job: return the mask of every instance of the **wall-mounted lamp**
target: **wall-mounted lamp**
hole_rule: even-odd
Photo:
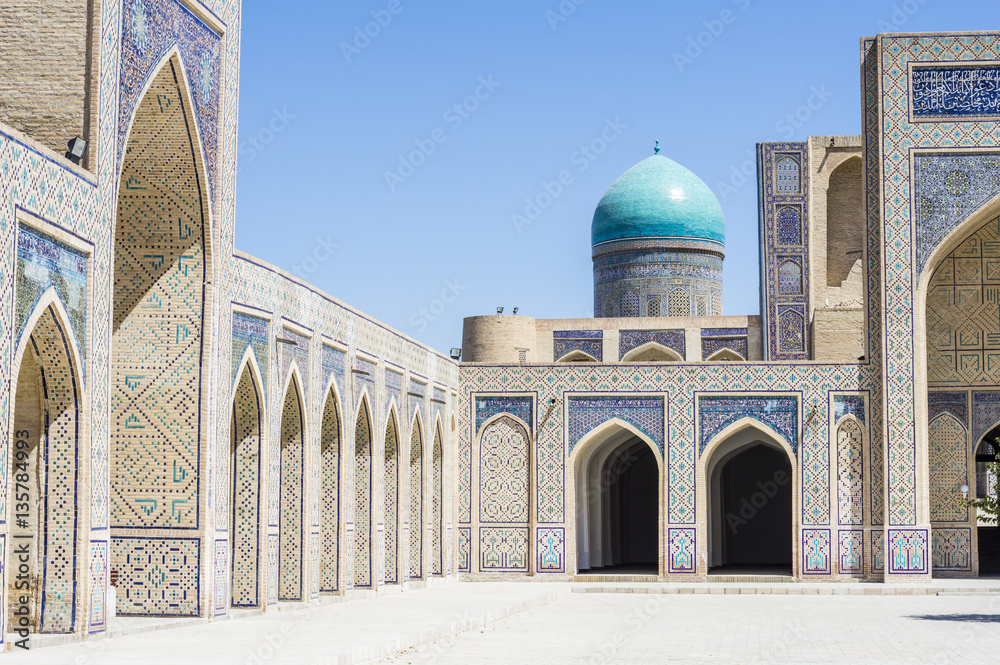
[[[450,356],[453,360],[458,361],[460,360],[462,353],[462,348],[452,348],[450,352]]]
[[[968,499],[969,491],[970,487],[966,484],[962,484],[960,488],[963,497],[963,501]]]
[[[281,344],[291,345],[298,346],[298,342],[294,339],[280,338],[275,338],[276,343]]]
[[[74,164],[79,164],[86,152],[88,145],[88,141],[79,136],[76,136],[67,143],[68,149],[66,155]]]
[[[517,307],[516,306],[513,310],[513,314],[516,315],[518,314],[519,308]]]
[[[497,310],[497,314],[502,316],[504,309],[503,307],[498,307]]]

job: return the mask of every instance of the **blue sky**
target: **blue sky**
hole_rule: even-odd
[[[651,154],[658,139],[664,154],[693,170],[717,193],[727,217],[724,314],[758,314],[756,186],[752,158],[757,141],[805,139],[809,135],[860,134],[859,38],[873,33],[996,29],[996,2],[939,0],[807,2],[788,0],[715,0],[695,3],[651,0],[507,0],[503,2],[431,2],[427,0],[302,1],[284,4],[247,0],[243,4],[236,247],[301,276],[328,293],[441,351],[461,344],[463,317],[496,312],[498,305],[539,319],[593,316],[590,224],[598,200],[620,174]]]

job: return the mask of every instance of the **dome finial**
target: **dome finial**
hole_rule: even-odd
[[[660,154],[659,140],[656,140],[655,144],[654,153],[656,155]]]

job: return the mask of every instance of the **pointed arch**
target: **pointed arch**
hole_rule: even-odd
[[[864,197],[865,193],[863,164],[860,156],[852,156],[836,167],[829,177],[826,201],[827,224],[826,243],[826,272],[827,286],[840,287],[848,278],[855,264],[863,257],[862,253],[865,249],[865,232],[866,226]]]
[[[35,581],[29,589],[18,591],[30,600],[29,631],[44,633],[72,633],[79,623],[78,580],[86,579],[80,566],[86,559],[81,550],[82,531],[88,527],[81,505],[89,505],[89,494],[79,478],[80,460],[89,458],[84,436],[83,395],[78,350],[74,348],[69,320],[56,295],[47,293],[42,296],[28,320],[13,358],[11,391],[13,410],[8,438],[12,442],[8,454],[10,470],[7,520],[10,525],[10,538],[25,538],[29,560],[25,562],[20,548],[8,547],[6,569],[23,571],[24,564],[29,567],[29,577]],[[9,614],[10,626],[18,625],[19,617]],[[16,609],[16,603],[10,603],[8,611]],[[13,518],[27,513],[24,519]]]
[[[400,485],[399,452],[399,433],[397,413],[393,402],[388,413],[384,443],[384,482],[382,483],[384,516],[384,579],[386,584],[396,584],[401,581],[399,570],[399,489]]]
[[[341,419],[342,407],[335,377],[332,377],[326,389],[320,431],[320,593],[335,593],[339,591],[341,501],[340,497],[341,485],[341,450],[342,426]]]
[[[304,498],[305,428],[302,381],[297,366],[293,363],[286,382],[282,411],[279,452],[279,601],[298,601],[303,599]]]
[[[430,467],[431,495],[431,574],[435,576],[444,576],[445,543],[443,537],[445,528],[444,521],[444,470],[443,427],[439,411],[435,420],[435,429]]]
[[[369,404],[367,392],[362,393],[357,412],[355,431],[354,460],[354,479],[355,483],[354,510],[354,588],[375,588],[375,582],[372,568],[373,527],[373,497],[372,412]]]
[[[969,484],[969,453],[968,432],[964,424],[949,412],[943,412],[930,422],[928,429],[928,464],[930,481],[929,488],[931,521],[961,522],[969,520],[969,509],[961,505],[961,495],[957,490],[960,486]]]
[[[196,593],[177,601],[165,596],[150,596],[138,587],[143,576],[133,552],[135,529],[178,530],[178,536],[203,527],[198,507],[205,503],[200,491],[208,457],[210,372],[207,352],[213,336],[214,258],[212,207],[195,110],[180,58],[174,50],[151,77],[132,117],[118,176],[113,252],[113,303],[111,339],[110,457],[112,567],[121,571],[120,597],[143,599],[129,605],[130,615],[198,616],[201,607]],[[184,584],[187,567],[168,571],[169,584]]]
[[[865,427],[853,414],[846,414],[835,425],[836,439],[838,516],[840,526],[863,526],[865,510],[865,458]]]
[[[609,433],[623,431],[641,440],[649,446],[658,464],[662,468],[662,455],[656,443],[650,436],[643,432],[634,425],[616,417],[607,420],[594,428],[581,437],[570,453],[570,464],[579,464],[582,456],[592,454],[593,450],[605,443]]]
[[[559,358],[556,362],[564,363],[575,362],[592,362],[596,363],[599,362],[595,357],[581,350],[573,350]]]
[[[747,360],[740,353],[728,347],[724,347],[712,353],[709,357],[704,360],[707,362],[744,362]]]
[[[263,436],[263,414],[262,393],[259,375],[254,373],[255,364],[251,356],[242,365],[232,402],[230,460],[231,464],[230,531],[231,566],[231,603],[233,607],[260,607],[262,539],[264,535],[261,494]]]
[[[622,357],[621,362],[683,362],[684,358],[676,351],[656,341],[649,341],[629,351]]]
[[[409,499],[408,505],[409,533],[409,579],[420,579],[424,576],[423,547],[425,530],[424,525],[424,479],[423,430],[419,409],[414,415],[411,425],[408,473]]]
[[[231,392],[233,398],[235,398],[243,372],[249,371],[252,378],[259,392],[261,412],[262,412],[262,418],[266,411],[263,375],[252,346],[248,345],[243,354],[237,366],[237,370]]]

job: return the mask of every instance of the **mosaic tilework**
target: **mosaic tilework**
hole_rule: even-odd
[[[321,354],[322,380],[323,386],[328,385],[332,377],[336,384],[340,395],[346,395],[346,374],[347,370],[346,359],[346,353],[340,350],[323,344]]]
[[[480,570],[494,572],[527,572],[528,566],[528,528],[490,527],[481,527],[479,531],[480,553]]]
[[[591,339],[555,339],[553,342],[553,358],[558,361],[575,351],[584,353],[599,361],[603,361],[603,341]]]
[[[971,153],[929,154],[914,154],[913,159],[917,187],[914,198],[916,214],[916,250],[918,274],[924,270],[932,252],[949,233],[986,203],[1000,193],[1000,152],[976,152]],[[985,248],[985,267],[988,275],[996,275],[998,257],[993,236]]]
[[[209,181],[213,189],[217,181],[219,139],[218,135],[222,61],[220,37],[178,1],[152,2],[148,0],[122,0],[122,31],[120,93],[118,127],[119,160],[125,146],[132,114],[137,105],[145,84],[154,73],[153,69],[170,49],[177,45],[186,72],[189,77],[199,135],[204,148]]]
[[[232,446],[232,502],[231,531],[232,553],[232,606],[237,607],[257,607],[260,603],[258,583],[259,577],[262,514],[261,505],[261,407],[259,394],[248,367],[241,374],[233,405]]]
[[[928,572],[928,557],[929,553],[928,532],[924,530],[890,529],[888,537],[889,545],[889,574],[918,574]]]
[[[552,528],[539,528],[537,534],[538,538],[536,570],[540,573],[565,573],[565,529],[560,527]]]
[[[90,634],[102,632],[106,629],[107,613],[107,596],[106,592],[108,580],[108,550],[106,542],[98,541],[90,541],[90,579],[89,583],[90,595],[89,625],[88,630]],[[5,555],[0,546],[0,557]]]
[[[424,487],[422,434],[418,423],[414,422],[411,433],[409,471],[409,500],[408,504],[409,532],[409,578],[414,579],[419,579],[423,577],[423,543],[424,535],[423,498]]]
[[[267,394],[267,380],[270,367],[269,362],[269,322],[265,319],[237,312],[232,314],[232,380],[234,384],[247,347],[251,348],[261,375],[262,385],[262,394]]]
[[[280,579],[278,601],[302,600],[303,594],[304,501],[304,481],[305,453],[302,399],[294,376],[286,392],[281,419],[280,460],[279,573]]]
[[[526,523],[528,519],[529,457],[529,435],[517,421],[505,416],[493,422],[484,430],[479,444],[480,464],[479,476],[480,494],[480,523]]]
[[[970,236],[953,252],[942,260],[933,275],[927,296],[927,346],[928,384],[934,386],[1000,385],[1000,334],[997,323],[1000,319],[1000,220],[993,220]]]
[[[930,474],[930,500],[931,520],[955,522],[968,520],[968,509],[960,505],[961,495],[958,489],[961,485],[968,483],[967,434],[965,427],[948,413],[939,417],[930,423],[928,430],[928,462]]]
[[[864,433],[858,422],[852,419],[847,419],[840,426],[837,432],[837,491],[839,524],[847,526],[860,526],[864,524]]]
[[[408,389],[409,415],[411,418],[422,412],[424,417],[426,416],[426,407],[425,407],[427,388],[426,384],[410,379]]]
[[[390,404],[395,403],[397,409],[401,410],[404,406],[402,391],[403,381],[403,375],[386,367],[384,374],[384,389],[382,392],[382,411],[384,418],[388,418],[390,408]]]
[[[568,402],[568,420],[569,450],[570,454],[583,437],[597,427],[613,419],[619,419],[635,427],[653,441],[662,453],[665,446],[665,430],[664,426],[665,408],[663,397],[569,397]]]
[[[972,391],[972,435],[975,440],[981,439],[985,435],[1000,422],[1000,390],[988,391]]]
[[[174,191],[198,191],[186,113],[177,82],[176,65],[172,62],[162,69],[139,106],[124,161],[115,240],[113,351],[111,517],[114,528],[168,527],[193,529],[198,527],[201,422],[203,325],[205,280],[204,241],[204,209],[199,197],[179,199]]]
[[[371,399],[375,399],[376,389],[377,364],[360,357],[355,357],[353,363],[353,373],[354,397],[355,403],[359,402],[362,390],[366,389],[368,394]]]
[[[399,507],[398,502],[400,486],[399,477],[399,457],[397,428],[394,414],[390,416],[385,435],[384,454],[384,477],[383,490],[385,531],[384,536],[384,578],[386,584],[393,584],[401,582],[398,564],[398,543]]]
[[[669,558],[668,573],[693,574],[697,572],[697,550],[696,546],[697,538],[697,531],[693,528],[670,528],[668,532],[668,554]]]
[[[811,352],[805,332],[805,315],[807,304],[809,265],[808,261],[809,223],[807,214],[808,170],[805,165],[807,158],[807,143],[765,143],[758,146],[759,189],[760,283],[761,310],[765,360],[808,360]]]
[[[28,319],[32,314],[44,292],[50,288],[54,288],[69,318],[70,327],[83,361],[82,374],[85,370],[87,353],[86,328],[88,301],[87,297],[88,255],[25,224],[18,224],[16,279],[17,299],[14,328],[18,333],[14,340],[15,346],[20,339]]]
[[[375,584],[372,567],[372,548],[373,540],[372,525],[373,517],[372,510],[373,504],[372,433],[370,416],[366,403],[362,403],[355,428],[355,447],[354,558],[354,588],[372,588]]]
[[[533,410],[534,402],[532,396],[476,396],[475,401],[475,411],[476,415],[475,430],[478,434],[484,423],[496,416],[502,414],[509,414],[518,418],[530,427],[533,427]]]
[[[846,415],[851,415],[858,419],[862,425],[867,423],[866,415],[865,400],[863,396],[859,395],[843,395],[839,394],[834,396],[833,401],[834,415],[833,422],[837,423]]]
[[[472,527],[458,527],[458,572],[471,573],[472,569],[471,555],[472,537]]]
[[[214,612],[215,616],[226,616],[229,600],[227,555],[227,541],[223,540],[215,540],[214,563],[214,583],[215,587],[214,600]]]
[[[1000,66],[979,64],[958,65],[954,64],[942,64],[935,66],[913,66],[910,71],[912,100],[911,107],[911,117],[914,122],[940,120],[950,121],[963,120],[1000,120]]]
[[[270,606],[278,603],[279,599],[279,534],[268,534],[267,546],[268,578],[267,582],[268,586],[267,601]]]
[[[798,400],[794,397],[757,398],[733,396],[698,396],[699,427],[699,454],[703,453],[708,444],[715,435],[731,424],[745,417],[755,419],[769,426],[782,436],[795,453],[798,448]]]
[[[131,537],[112,539],[112,568],[119,570],[118,602],[116,612],[118,616],[183,616],[196,617],[200,615],[200,538],[175,539]]]
[[[929,420],[933,420],[939,415],[943,413],[949,413],[953,415],[964,425],[968,425],[969,418],[968,393],[964,391],[956,392],[945,392],[929,392],[928,397],[928,416]]]
[[[286,340],[278,344],[277,353],[280,370],[279,375],[281,381],[287,381],[293,365],[297,368],[299,380],[302,384],[301,388],[304,395],[310,394],[311,365],[310,358],[310,338],[294,330],[283,326],[277,331],[279,339]]]
[[[436,428],[433,443],[431,466],[431,563],[430,573],[436,576],[444,574],[445,544],[443,540],[444,523],[443,523],[445,504],[443,493],[444,480],[443,475],[443,451],[442,434],[440,428]]]
[[[748,358],[749,346],[748,337],[719,337],[715,338],[702,338],[702,357],[706,360],[716,353],[725,349],[733,351],[739,354],[745,359]]]
[[[676,351],[682,359],[686,357],[686,351],[685,330],[620,330],[619,335],[619,358],[623,358],[629,352],[647,343],[654,342]]]
[[[838,554],[838,569],[841,574],[862,574],[864,570],[864,530],[840,530],[838,536],[839,541]]]
[[[805,529],[803,533],[802,551],[803,555],[802,575],[827,575],[831,573],[831,531],[826,529]]]
[[[932,549],[933,555],[933,570],[938,571],[972,572],[972,532],[970,528],[934,528],[933,533]]]
[[[320,499],[320,568],[319,572],[320,592],[325,593],[336,592],[339,588],[339,547],[340,505],[339,501],[340,479],[340,420],[335,396],[332,391],[328,394],[324,407],[321,424],[320,456],[321,476]]]
[[[871,532],[872,544],[872,572],[878,574],[884,574],[885,570],[885,532],[881,530],[876,530]]]

